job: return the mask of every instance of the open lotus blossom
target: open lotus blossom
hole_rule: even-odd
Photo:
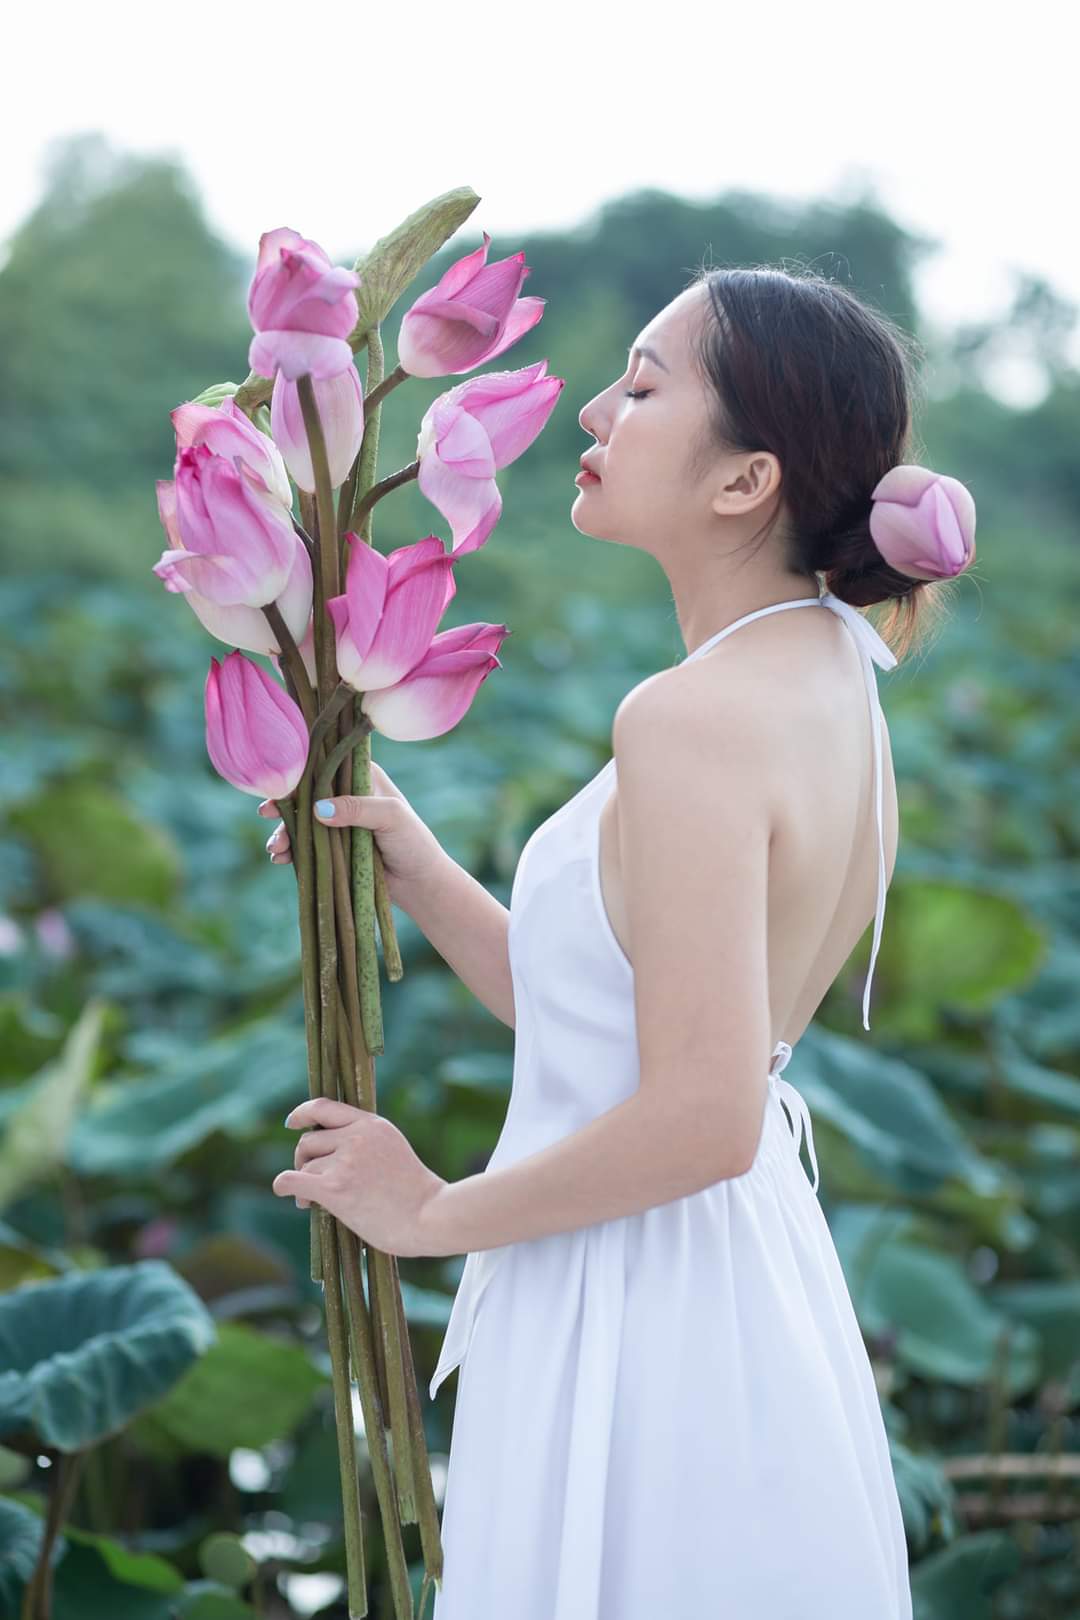
[[[383,555],[352,532],[345,537],[349,548],[345,592],[326,603],[335,627],[337,668],[342,679],[360,693],[388,687],[400,681],[427,653],[442,614],[455,593],[454,560],[435,534]]]
[[[396,685],[365,693],[360,704],[377,731],[393,740],[412,741],[438,737],[453,728],[467,711],[481,683],[495,667],[502,667],[495,652],[509,631],[507,625],[476,622],[438,633],[421,661]]]
[[[206,444],[215,454],[231,458],[239,457],[261,476],[272,493],[276,495],[286,509],[291,511],[293,499],[285,460],[275,440],[258,428],[230,396],[216,406],[194,401],[185,402],[169,413],[175,432],[177,453],[182,447]]]
[[[260,376],[275,377],[280,370],[291,380],[307,372],[315,378],[331,378],[353,364],[353,352],[347,340],[358,321],[359,311],[354,289],[362,283],[358,273],[332,264],[322,247],[290,228],[282,227],[261,234],[255,272],[249,289],[247,307],[255,335],[249,347],[248,363]]]
[[[355,367],[352,363],[334,376],[314,379],[313,388],[329,464],[331,484],[336,488],[344,482],[360,447],[364,430],[363,396],[361,382]],[[275,379],[271,400],[271,427],[274,439],[297,486],[310,495],[316,491],[309,446],[296,383],[280,370]]]
[[[212,657],[205,687],[206,746],[216,772],[240,790],[262,798],[283,799],[294,791],[304,770],[309,750],[309,733],[300,708],[277,681],[239,651],[232,652],[220,664]]]
[[[976,506],[967,487],[957,479],[914,464],[901,464],[891,469],[875,486],[869,524],[871,536],[884,558],[901,572],[927,580],[953,578],[969,566],[975,555]]]
[[[221,603],[195,589],[172,563],[162,569],[160,562],[156,569],[169,591],[179,592],[210,634],[234,647],[257,653],[272,654],[280,652],[277,639],[261,606]],[[293,561],[284,589],[275,600],[290,633],[298,642],[312,622],[313,581],[310,558],[306,548],[294,534]],[[174,552],[184,550],[176,520],[176,493],[174,480],[158,480],[157,485],[158,511]]]
[[[422,419],[417,444],[419,463],[417,481],[420,489],[450,524],[453,537],[452,557],[463,555],[481,547],[497,524],[503,506],[494,473],[516,460],[543,430],[566,380],[546,375],[546,359],[516,371],[486,373],[455,386],[435,400]]]
[[[173,494],[163,494],[159,483],[159,514],[163,505],[171,517],[170,537],[178,543],[164,552],[153,569],[172,591],[183,591],[189,586],[220,604],[258,607],[277,600],[289,583],[299,542],[289,513],[259,474],[242,459],[215,455],[207,444],[181,448],[177,456]]]
[[[483,246],[453,263],[432,288],[418,297],[402,318],[397,344],[399,365],[412,376],[433,377],[462,373],[490,361],[514,344],[541,320],[546,300],[538,297],[519,297],[520,287],[532,271],[524,264],[524,251],[487,265],[490,236],[485,230]]]

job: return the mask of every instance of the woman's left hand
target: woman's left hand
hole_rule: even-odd
[[[285,1119],[289,1128],[312,1127],[298,1140],[294,1158],[295,1169],[278,1173],[271,1186],[276,1195],[317,1203],[373,1247],[388,1254],[414,1257],[436,1252],[426,1247],[420,1218],[429,1202],[447,1183],[421,1162],[402,1133],[387,1118],[327,1096],[302,1101]]]

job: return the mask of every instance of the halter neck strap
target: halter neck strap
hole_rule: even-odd
[[[878,887],[873,936],[863,998],[863,1028],[869,1030],[869,1005],[871,984],[883,927],[886,883],[882,807],[883,793],[882,771],[881,708],[873,664],[889,670],[896,666],[897,658],[884,640],[858,608],[825,591],[818,600],[842,619],[854,637],[859,653],[869,705],[872,731],[874,774],[874,799],[878,846]]]
[[[887,670],[896,667],[897,658],[882,637],[859,609],[826,590],[817,596],[770,604],[741,616],[708,638],[684,658],[683,663],[699,657],[727,635],[743,624],[770,613],[808,605],[819,605],[829,609],[846,624],[856,643],[870,710],[872,733],[874,772],[874,800],[878,847],[878,890],[870,960],[863,994],[863,1028],[869,1029],[869,1006],[871,983],[883,927],[886,887],[882,803],[883,796],[881,722],[880,702],[873,667],[874,663]]]

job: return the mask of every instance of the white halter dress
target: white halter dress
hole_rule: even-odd
[[[874,1375],[817,1192],[818,1176],[809,1111],[797,1089],[780,1075],[793,1051],[781,1040],[774,1050],[759,1148],[748,1172],[638,1214],[468,1255],[429,1392],[460,1364],[442,1519],[444,1568],[433,1620],[856,1620],[912,1620],[905,1534]],[[526,841],[513,881],[508,942],[516,1015],[512,1089],[506,1120],[487,1167],[494,1170],[537,1152],[624,1101],[639,1085],[632,967],[608,921],[598,874],[598,817],[615,777],[613,759]],[[840,615],[858,643],[872,723],[879,868],[877,911],[863,1004],[864,1028],[885,900],[879,699],[871,661],[891,669],[896,657],[860,611],[828,594],[776,603],[736,619],[689,654],[697,658],[741,625],[768,613],[819,604]],[[812,1187],[799,1157],[803,1129],[815,1175]]]

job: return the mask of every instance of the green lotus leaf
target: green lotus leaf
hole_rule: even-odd
[[[274,1339],[239,1322],[220,1323],[217,1341],[141,1422],[136,1432],[162,1430],[188,1452],[205,1452],[225,1459],[235,1447],[260,1448],[289,1433],[308,1410],[314,1393],[328,1381],[303,1348]]]
[[[155,1404],[214,1342],[217,1330],[212,1316],[185,1280],[163,1261],[149,1260],[22,1285],[0,1299],[0,1434],[32,1427],[45,1443],[66,1452],[84,1449],[122,1430],[134,1416]]]
[[[217,1130],[240,1137],[263,1129],[267,1115],[305,1100],[308,1094],[306,1043],[303,1029],[274,1016],[218,1038],[202,1041],[169,1061],[161,1073],[145,1078],[128,1078],[77,1120],[71,1134],[68,1159],[72,1168],[82,1175],[108,1174],[141,1178],[174,1162]]]

